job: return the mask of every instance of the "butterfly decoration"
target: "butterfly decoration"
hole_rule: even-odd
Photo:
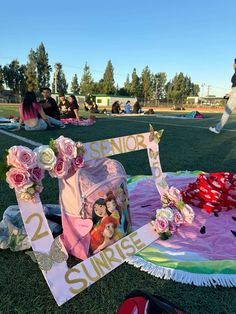
[[[156,152],[150,148],[149,149],[149,153],[151,158],[153,159],[157,159],[157,158],[159,154],[159,152]]]
[[[149,142],[156,141],[154,142],[158,144],[160,141],[162,135],[164,131],[163,129],[159,130],[158,132],[154,131],[154,129],[152,125],[150,123],[149,127],[150,125],[150,129]]]
[[[61,263],[68,260],[68,255],[63,251],[63,247],[59,240],[59,237],[56,237],[53,242],[50,249],[49,254],[36,251],[32,251],[26,252],[27,256],[28,254],[34,262],[39,264],[40,269],[47,272],[48,271],[52,268],[54,262],[59,263]]]

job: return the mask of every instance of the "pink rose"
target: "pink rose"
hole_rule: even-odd
[[[177,210],[175,211],[174,212],[173,220],[174,222],[177,226],[180,226],[184,221],[182,214],[178,211]]]
[[[172,201],[177,204],[182,198],[181,199],[181,194],[179,190],[173,187],[170,187],[168,191],[166,193],[167,197]]]
[[[8,150],[7,163],[9,166],[13,166],[19,168],[27,169],[32,168],[36,166],[36,153],[34,152],[30,149],[26,147],[22,146],[13,146]]]
[[[28,187],[32,185],[33,184],[31,180],[30,181],[30,176],[28,172],[26,170],[18,168],[11,168],[6,174],[6,180],[11,188],[13,189],[14,188],[18,191],[22,190],[24,187],[28,186]]]
[[[44,177],[44,170],[38,167],[34,167],[36,168],[30,169],[28,170],[30,175],[30,179],[34,182],[41,182]]]
[[[72,160],[72,164],[75,169],[77,169],[83,167],[84,163],[84,159],[83,156],[79,155],[81,156],[78,156]]]
[[[76,143],[72,140],[68,138],[63,137],[65,136],[60,136],[59,138],[55,140],[55,145],[58,151],[61,156],[66,159],[66,158],[71,159],[76,158],[77,154],[77,150]]]
[[[67,174],[69,169],[69,165],[67,161],[65,161],[60,155],[57,159],[56,163],[52,170],[49,172],[52,178],[53,177],[62,178]]]
[[[171,233],[172,235],[176,230],[176,224],[173,222],[169,222],[169,230]]]
[[[159,216],[159,218],[158,216],[154,222],[154,226],[157,232],[159,233],[163,233],[167,231],[168,231],[169,227],[169,223],[167,219]]]
[[[185,222],[186,221],[188,223],[192,223],[193,220],[195,216],[194,212],[192,208],[192,207],[187,204],[185,204],[183,208],[182,210],[181,208],[181,212],[183,216]]]

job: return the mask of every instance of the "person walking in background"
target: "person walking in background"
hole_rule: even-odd
[[[44,100],[40,101],[40,104],[41,102],[43,108],[46,115],[58,120],[60,120],[60,111],[58,106],[56,102],[51,96],[51,89],[47,87],[45,87],[41,90]]]
[[[236,107],[236,59],[234,59],[234,63],[233,65],[235,73],[233,75],[231,79],[232,84],[232,88],[231,90],[224,98],[228,99],[227,103],[224,110],[223,114],[220,121],[219,121],[215,127],[210,127],[209,130],[214,133],[219,134],[228,120],[231,114]]]
[[[33,131],[46,130],[48,125],[52,127],[52,125],[55,125],[60,127],[61,128],[65,128],[65,126],[62,122],[55,119],[51,117],[46,115],[42,107],[42,104],[38,103],[34,92],[26,92],[23,102],[20,105],[20,118],[18,126],[18,128],[13,130],[14,131],[20,131],[22,123],[24,122],[26,132],[27,131]]]

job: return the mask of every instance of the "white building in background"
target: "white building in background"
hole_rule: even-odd
[[[126,104],[127,101],[130,101],[132,107],[137,100],[137,98],[136,97],[120,96],[111,95],[103,94],[94,94],[93,97],[95,97],[96,105],[97,103],[98,107],[107,107],[111,108],[112,104],[116,101],[119,101],[121,105],[121,106]]]
[[[186,103],[189,104],[198,104],[199,100],[199,97],[191,96],[189,97],[187,97]]]

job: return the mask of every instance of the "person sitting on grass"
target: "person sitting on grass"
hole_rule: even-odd
[[[46,115],[43,109],[41,104],[37,102],[36,96],[34,92],[26,92],[23,102],[20,105],[20,118],[18,126],[18,128],[13,130],[14,131],[20,131],[22,123],[24,122],[25,127],[24,125],[26,131],[31,131],[46,130],[48,125],[52,127],[54,125],[58,126],[61,128],[65,128],[65,126],[62,122],[51,117]]]
[[[132,112],[132,107],[130,101],[127,101],[125,105],[125,113],[127,114],[131,114]]]
[[[89,105],[85,100],[84,105],[84,109],[85,111],[89,111],[90,110]]]
[[[76,99],[75,95],[70,95],[68,99],[69,103],[69,106],[67,114],[67,118],[73,118],[79,120],[79,115],[78,110],[79,112],[79,106]]]
[[[60,100],[59,107],[60,112],[61,116],[65,118],[66,116],[67,118],[68,109],[70,105],[67,99],[66,99],[64,94],[60,94],[59,97]]]
[[[119,101],[115,101],[112,105],[112,113],[115,114],[119,114],[121,111],[120,105]]]
[[[142,112],[141,110],[141,106],[139,102],[137,101],[136,101],[133,107],[133,112],[134,114],[138,114]]]
[[[41,101],[40,102],[46,115],[58,120],[60,120],[60,111],[58,106],[55,100],[51,96],[51,89],[48,87],[43,87],[41,91],[42,95],[44,99]]]
[[[90,112],[95,113],[99,113],[98,107],[96,103],[97,102],[93,102],[91,108],[90,107]]]

